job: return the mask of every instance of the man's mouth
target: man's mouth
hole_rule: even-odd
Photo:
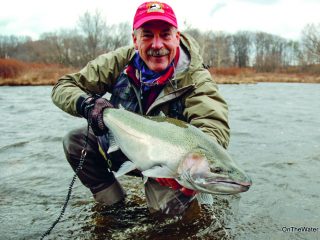
[[[158,50],[153,49],[149,49],[147,52],[147,54],[148,56],[159,57],[165,56],[169,54],[169,50],[165,49],[166,48],[162,48]]]

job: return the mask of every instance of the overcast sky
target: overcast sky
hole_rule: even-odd
[[[183,29],[185,20],[191,26],[203,30],[224,31],[230,33],[234,33],[240,30],[258,31],[262,31],[278,35],[288,39],[298,40],[301,35],[301,31],[304,26],[309,23],[320,23],[320,0],[199,0],[195,1],[177,0],[164,0],[163,2],[169,3],[173,8],[177,16],[180,28]],[[108,25],[127,21],[131,24],[136,8],[145,1],[141,0],[55,0],[48,1],[44,0],[1,0],[0,27],[0,35],[28,35],[35,39],[42,33],[47,32],[52,32],[61,29],[70,29],[75,27],[79,17],[86,11],[94,12],[96,9],[100,9]]]

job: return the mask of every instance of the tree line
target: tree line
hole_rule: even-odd
[[[257,72],[271,72],[281,68],[286,68],[292,66],[306,66],[320,64],[320,24],[309,24],[304,27],[300,41],[289,40],[276,35],[271,34],[264,32],[239,31],[234,34],[230,34],[223,32],[214,32],[212,31],[202,32],[197,29],[189,28],[185,30],[197,39],[201,49],[201,53],[205,63],[216,68],[235,67],[243,68],[250,67],[254,67]]]
[[[234,34],[230,34],[225,32],[203,31],[190,27],[186,27],[182,32],[187,32],[198,41],[202,56],[206,65],[210,67],[220,68],[235,67],[243,68],[252,67],[257,71],[262,72],[271,72],[280,68],[284,68],[292,66],[307,66],[320,64],[320,24],[307,24],[302,31],[300,41],[289,40],[282,37],[264,32],[260,32],[240,31]],[[121,46],[131,44],[131,33],[132,31],[130,23],[121,23],[113,25],[107,25],[105,19],[97,9],[94,13],[86,12],[79,18],[77,25],[74,29],[66,29],[54,32],[42,33],[38,40],[33,41],[29,36],[12,36],[0,35],[0,58],[14,58],[29,62],[56,63],[68,66],[81,67],[100,54],[111,51]]]
[[[131,36],[131,28],[129,23],[121,23],[108,26],[100,11],[97,10],[93,13],[86,12],[78,18],[77,26],[73,29],[63,29],[53,32],[47,32],[40,35],[39,40],[34,41],[28,36],[12,36],[0,35],[0,58],[13,58],[28,62],[55,63],[61,64],[65,66],[81,67],[85,65],[86,63],[102,53],[108,52],[122,46],[130,44]]]

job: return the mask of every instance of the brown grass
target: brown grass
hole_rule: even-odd
[[[320,75],[320,64],[310,64],[312,65],[298,66],[291,66],[284,68],[279,69],[276,71],[280,73],[295,74],[300,74],[302,73],[310,75],[316,75],[314,76]]]
[[[27,67],[27,64],[21,61],[14,59],[0,59],[0,78],[15,78],[19,76],[22,72],[24,72]]]
[[[64,67],[58,65],[37,63],[27,63],[12,59],[0,59],[0,86],[12,86],[47,85],[54,85],[60,77],[68,73],[77,72],[78,69]],[[305,83],[320,83],[320,75],[313,69],[318,69],[319,66],[312,66],[307,69],[307,71],[303,71],[303,69],[295,67],[280,70],[276,73],[256,73],[254,69],[250,68],[236,68],[208,69],[212,75],[214,80],[219,84],[243,84],[265,82],[282,82]]]
[[[30,63],[27,63],[16,60],[10,59],[0,59],[0,86],[18,86],[41,85],[54,85],[60,77],[68,73],[79,71],[77,69],[69,68],[55,64]]]
[[[209,69],[209,70],[213,77],[216,82],[220,84],[234,84],[266,82],[277,82],[300,83],[320,83],[320,75],[315,70],[320,66],[312,66],[305,69],[301,69],[301,67],[293,67],[284,69],[280,69],[273,73],[257,73],[254,69],[250,68],[231,68],[213,69]]]
[[[255,73],[255,70],[252,68],[241,68],[232,67],[228,68],[211,68],[210,67],[209,72],[214,75],[225,76],[246,76],[251,75]]]
[[[213,75],[214,80],[219,84],[245,84],[263,82],[277,82],[298,83],[320,83],[320,76],[311,75],[307,74],[296,74],[276,73],[256,73],[246,76],[229,76],[217,75]]]

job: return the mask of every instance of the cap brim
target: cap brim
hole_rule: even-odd
[[[144,18],[138,21],[133,25],[133,29],[137,29],[147,22],[155,20],[163,21],[168,23],[177,28],[177,23],[169,18],[164,16],[147,16],[149,17],[144,17]]]

